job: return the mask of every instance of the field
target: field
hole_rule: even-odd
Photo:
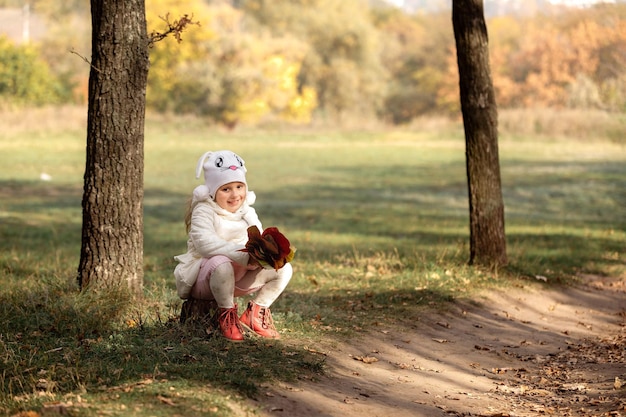
[[[501,134],[500,147],[509,267],[493,272],[467,267],[469,233],[463,132],[457,124],[422,124],[395,130],[379,129],[346,132],[323,129],[278,129],[221,131],[193,118],[149,117],[146,129],[145,158],[145,300],[129,307],[114,295],[79,294],[75,287],[81,232],[81,195],[85,142],[84,116],[74,108],[30,114],[3,114],[7,128],[0,135],[0,342],[0,411],[9,414],[63,404],[63,412],[80,415],[172,415],[161,405],[175,402],[179,415],[237,415],[237,404],[259,396],[263,384],[324,374],[325,360],[314,351],[320,338],[344,342],[360,330],[390,322],[402,324],[428,310],[445,310],[451,301],[467,300],[483,289],[572,285],[584,275],[624,277],[626,229],[626,149],[614,134],[571,138],[560,134]],[[181,301],[176,298],[172,273],[175,255],[184,252],[186,237],[182,220],[187,200],[196,184],[195,163],[204,150],[233,149],[247,161],[249,188],[257,193],[256,208],[265,227],[278,226],[297,248],[294,280],[272,309],[283,336],[282,342],[250,341],[235,347],[207,334],[202,326],[177,324]]]

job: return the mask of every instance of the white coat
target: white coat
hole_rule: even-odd
[[[262,225],[255,210],[251,206],[256,198],[253,192],[248,192],[246,200],[242,207],[236,212],[232,213],[222,208],[202,192],[196,192],[201,186],[194,191],[192,202],[192,213],[186,253],[173,258],[179,262],[174,271],[176,282],[177,292],[180,298],[187,299],[197,279],[202,259],[218,255],[223,255],[228,257],[233,261],[243,266],[248,264],[249,256],[246,252],[242,252],[248,239],[247,230],[249,226],[255,225],[262,231]]]

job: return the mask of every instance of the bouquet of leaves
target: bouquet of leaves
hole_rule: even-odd
[[[275,227],[266,228],[261,234],[257,226],[251,226],[247,229],[248,237],[248,241],[242,251],[246,252],[264,268],[278,270],[293,259],[296,249],[292,247],[288,239]]]

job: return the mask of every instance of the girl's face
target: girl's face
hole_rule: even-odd
[[[241,182],[232,182],[227,184],[226,184],[219,188],[216,193],[215,198],[216,203],[222,208],[232,213],[236,212],[244,203],[246,196],[246,185]]]

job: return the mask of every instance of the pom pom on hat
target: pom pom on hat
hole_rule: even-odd
[[[196,169],[196,178],[199,178],[204,170],[204,175],[205,183],[209,197],[213,200],[217,191],[224,185],[233,182],[241,182],[247,185],[245,174],[246,172],[245,163],[243,159],[233,152],[228,150],[222,150],[220,151],[209,151],[202,155],[198,162]]]

